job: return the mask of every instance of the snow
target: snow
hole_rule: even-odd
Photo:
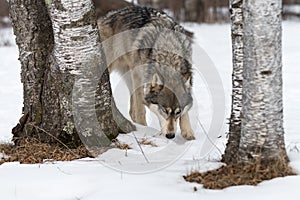
[[[283,12],[287,12],[295,14],[299,14],[300,12],[300,5],[287,5],[283,6]]]
[[[202,70],[195,72],[196,77],[194,90],[195,105],[191,114],[192,125],[196,131],[197,140],[187,142],[179,135],[172,141],[168,140],[161,136],[157,135],[158,123],[154,115],[148,114],[148,124],[153,128],[138,127],[138,132],[119,136],[120,142],[128,144],[132,149],[127,150],[113,149],[105,153],[96,159],[87,158],[69,162],[48,162],[44,164],[27,165],[16,163],[6,163],[0,166],[0,199],[10,200],[19,199],[23,200],[56,199],[62,200],[75,199],[89,200],[102,199],[170,199],[209,200],[256,199],[289,200],[298,199],[300,194],[299,186],[300,176],[283,177],[264,182],[256,186],[242,186],[230,187],[223,190],[204,190],[201,185],[185,182],[182,176],[194,170],[204,171],[216,168],[222,165],[218,160],[225,145],[226,120],[229,116],[230,107],[231,75],[231,61],[230,26],[226,24],[219,25],[195,24],[183,24],[186,28],[194,32],[196,44],[204,49],[211,60],[207,59],[207,63],[213,64],[218,72],[225,94],[225,117],[219,132],[212,136],[207,141],[205,133],[210,133],[214,111],[219,106],[212,103],[213,97],[220,101],[223,97],[211,93],[215,87],[210,87]],[[300,172],[300,136],[297,128],[300,111],[299,101],[300,89],[296,86],[300,85],[300,80],[297,76],[300,72],[300,62],[298,58],[300,46],[299,37],[300,23],[286,21],[283,25],[283,56],[284,106],[286,144],[291,164],[295,171]],[[20,82],[20,69],[17,46],[0,47],[0,122],[0,141],[8,141],[12,138],[11,129],[18,121],[21,114],[22,102],[22,86]],[[113,91],[116,97],[116,101],[122,112],[127,116],[129,94],[116,73],[112,77],[113,83]],[[146,157],[141,153],[140,146],[136,144],[136,139],[140,141],[144,139],[152,142],[158,146],[142,145]],[[194,191],[193,187],[197,187],[197,192]]]
[[[124,0],[127,1],[129,3],[133,3],[134,5],[138,5],[138,0]]]
[[[1,95],[0,102],[0,141],[9,141],[12,137],[11,133],[11,129],[17,124],[18,120],[21,115],[22,101],[22,86],[20,80],[20,65],[18,61],[18,51],[16,46],[12,46],[10,47],[0,47],[0,58],[1,62],[0,67],[0,97]]]
[[[13,33],[12,34],[12,29],[10,28],[2,28],[0,32],[0,46],[10,46],[14,44],[15,44],[14,39],[14,37],[12,37]]]

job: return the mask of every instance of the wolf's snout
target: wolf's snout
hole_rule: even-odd
[[[172,139],[175,138],[175,133],[167,133],[166,136],[168,139]]]

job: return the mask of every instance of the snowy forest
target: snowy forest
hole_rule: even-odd
[[[300,169],[300,136],[298,131],[300,83],[300,79],[296,77],[299,71],[300,39],[300,0],[110,0],[0,0],[0,193],[3,200],[68,199],[94,200],[99,199],[201,199],[210,200],[255,199],[299,199]]]

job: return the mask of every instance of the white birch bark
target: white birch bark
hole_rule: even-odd
[[[95,146],[107,146],[110,142],[110,140],[118,135],[118,130],[112,116],[112,99],[110,85],[107,71],[103,73],[106,68],[100,45],[100,39],[94,13],[93,5],[91,0],[48,0],[47,3],[54,34],[54,46],[51,70],[61,72],[61,91],[59,94],[61,113],[64,117],[62,122],[64,125],[62,129],[71,135],[76,129],[82,140],[88,147]]]
[[[248,0],[244,0],[244,70],[243,75],[244,79],[243,84],[244,89],[243,92],[242,126],[239,155],[241,162],[247,162],[260,159],[266,160],[282,158],[286,158],[284,141],[283,118],[282,91],[282,62],[281,41],[282,35],[281,18],[282,4],[281,0],[260,0],[256,1]]]
[[[240,138],[241,130],[241,120],[242,100],[243,78],[243,46],[244,48],[243,41],[243,0],[230,0],[231,25],[232,50],[232,62],[233,66],[232,77],[232,96],[231,113],[229,125],[229,136],[228,141],[225,152],[223,156],[223,161],[227,163],[232,163],[237,162],[237,155],[239,147]]]

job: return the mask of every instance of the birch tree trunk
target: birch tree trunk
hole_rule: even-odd
[[[229,133],[229,138],[225,152],[222,159],[225,163],[229,164],[253,162],[261,160],[265,162],[277,160],[287,162],[287,157],[284,142],[283,117],[282,92],[282,78],[281,25],[281,8],[282,4],[281,0],[249,1],[251,0],[231,0],[232,39],[233,59],[232,104]]]
[[[243,95],[241,136],[239,148],[239,160],[242,162],[252,162],[256,160],[270,161],[271,160],[287,160],[284,141],[283,118],[282,91],[282,48],[281,44],[282,35],[281,18],[282,4],[281,0],[270,0],[258,1],[244,0],[244,50]]]
[[[76,128],[84,143],[90,146],[101,146],[109,144],[109,140],[106,140],[103,144],[99,145],[101,141],[105,139],[103,132],[107,133],[109,138],[115,138],[118,134],[118,130],[116,125],[113,120],[111,98],[111,89],[109,84],[109,78],[106,72],[97,86],[100,76],[106,68],[103,55],[101,52],[99,35],[95,18],[95,15],[91,0],[51,0],[46,1],[52,23],[54,35],[54,47],[51,57],[51,64],[50,68],[53,75],[51,76],[56,80],[48,80],[47,83],[55,82],[59,84],[58,99],[60,103],[60,114],[64,117],[59,121],[64,125],[60,128],[69,135],[73,134]],[[73,122],[73,109],[77,109],[81,114],[81,118]],[[96,127],[100,125],[96,122],[95,109],[97,109],[98,119],[102,130],[97,131]],[[73,92],[77,92],[80,97],[72,101]],[[49,112],[50,121],[54,121],[56,116]],[[74,91],[73,86],[80,89]],[[75,83],[76,78],[81,80]],[[50,89],[49,94],[55,89]],[[98,97],[95,99],[96,93]],[[76,107],[72,104],[76,104]]]
[[[229,124],[229,137],[226,149],[222,159],[223,162],[228,163],[235,163],[237,162],[240,139],[241,129],[241,120],[242,100],[243,78],[243,46],[244,48],[243,41],[243,0],[230,0],[231,25],[232,50],[232,62],[233,66],[232,79],[232,95],[231,114]]]
[[[96,22],[94,10],[91,0],[48,0],[44,1],[38,0],[10,0],[10,11],[17,42],[20,52],[20,59],[22,67],[22,82],[24,86],[24,115],[13,131],[15,142],[25,137],[37,137],[44,142],[56,142],[60,140],[66,144],[78,146],[82,141],[89,146],[106,145],[118,135],[118,127],[114,119],[113,114],[121,121],[119,125],[123,123],[123,130],[130,131],[134,129],[133,125],[120,115],[114,104],[111,92],[108,72],[105,68],[105,61],[100,46],[100,39]],[[74,92],[81,97],[79,102],[74,96]],[[94,129],[95,125],[100,131]]]

